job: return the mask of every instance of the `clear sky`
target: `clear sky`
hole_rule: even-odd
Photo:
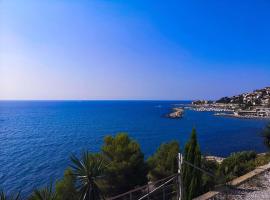
[[[0,0],[0,99],[199,99],[203,98],[212,99],[244,92],[270,85],[270,0],[228,0],[224,1],[210,0],[192,1],[136,0],[132,1],[118,0]]]

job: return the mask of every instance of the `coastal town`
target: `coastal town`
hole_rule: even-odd
[[[185,107],[185,109],[189,109],[199,111],[208,111],[215,112],[215,115],[222,116],[228,116],[244,118],[270,118],[270,87],[266,87],[262,89],[254,90],[253,92],[247,93],[242,94],[230,97],[224,97],[216,101],[212,101],[204,100],[193,101],[191,105]]]
[[[230,97],[224,97],[216,101],[204,100],[198,100],[194,101],[190,104],[186,105],[182,105],[178,107],[172,109],[172,112],[167,116],[170,118],[180,118],[183,116],[184,110],[192,110],[202,112],[214,112],[214,115],[221,116],[225,116],[243,118],[270,118],[270,87],[266,87],[262,89],[254,90],[253,92],[240,94],[241,95],[237,95]]]

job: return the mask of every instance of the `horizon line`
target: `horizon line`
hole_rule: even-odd
[[[192,101],[194,100],[189,100],[173,99],[0,99],[0,101]]]

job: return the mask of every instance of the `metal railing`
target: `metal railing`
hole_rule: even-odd
[[[127,192],[107,199],[108,200],[166,200],[173,199],[173,197],[177,197],[179,195],[178,192],[179,182],[178,184],[179,177],[178,179],[179,174],[175,174],[173,175],[157,181],[155,182],[151,182],[146,185],[132,190]]]
[[[178,157],[178,173],[157,181],[155,182],[150,182],[146,185],[141,187],[136,188],[127,192],[107,199],[105,200],[181,200],[183,196],[182,183],[181,179],[182,173],[182,165],[185,164],[190,166],[213,178],[217,178],[214,174],[207,171],[195,165],[184,160],[182,156],[179,152]]]

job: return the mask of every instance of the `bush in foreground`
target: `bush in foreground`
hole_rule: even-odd
[[[77,193],[75,185],[76,185],[76,181],[75,176],[74,176],[71,168],[68,168],[64,173],[64,178],[56,182],[55,191],[56,189],[57,199],[60,200],[71,200],[78,199],[78,193]]]
[[[226,180],[230,180],[234,178],[238,177],[245,174],[250,171],[254,169],[255,169],[255,163],[256,153],[252,151],[244,151],[242,152],[234,153],[229,156],[228,158],[224,159],[219,168],[219,176],[221,176],[225,177]]]
[[[172,142],[161,144],[161,146],[157,149],[156,153],[147,160],[148,165],[150,169],[148,174],[149,180],[154,181],[167,177],[173,174],[177,173],[178,167],[177,157],[180,150],[179,145],[177,141],[172,141]]]
[[[34,190],[33,194],[30,196],[29,200],[57,200],[57,196],[53,189],[52,184],[51,185],[46,187]]]

